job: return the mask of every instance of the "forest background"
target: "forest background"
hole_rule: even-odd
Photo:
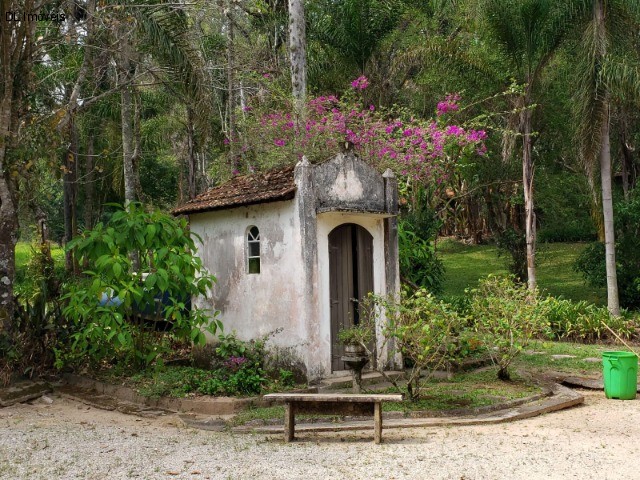
[[[137,202],[166,211],[235,175],[251,174],[309,157],[312,162],[325,160],[349,142],[365,160],[380,169],[391,167],[399,179],[401,199],[400,238],[402,275],[406,283],[440,292],[444,269],[437,253],[437,237],[454,236],[474,245],[494,241],[506,254],[513,274],[534,289],[536,244],[542,242],[596,242],[583,252],[576,267],[595,285],[607,285],[609,311],[640,307],[640,197],[637,190],[640,92],[638,31],[640,8],[637,1],[451,0],[314,0],[231,0],[182,2],[69,0],[53,1],[2,1],[0,104],[0,318],[3,331],[11,331],[19,304],[44,289],[24,285],[25,272],[15,272],[15,246],[19,240],[65,244],[117,211],[113,204]],[[67,250],[64,271],[47,288],[47,297],[56,297],[65,276],[84,268]],[[20,14],[43,13],[35,20]]]

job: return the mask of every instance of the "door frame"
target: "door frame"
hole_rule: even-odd
[[[317,228],[316,232],[317,248],[317,275],[315,275],[314,290],[318,294],[311,299],[317,310],[317,317],[312,317],[307,325],[308,330],[309,346],[308,357],[311,365],[315,365],[317,370],[315,376],[331,375],[331,331],[330,310],[328,242],[328,235],[334,228],[346,223],[355,223],[366,229],[373,237],[373,260],[374,292],[378,295],[386,296],[385,235],[384,219],[388,216],[372,213],[325,211],[317,214]],[[386,322],[386,318],[383,313],[377,320],[377,332],[376,345],[378,353],[378,360],[386,364],[388,348],[383,343],[380,336],[380,330]]]
[[[331,371],[346,370],[345,365],[339,359],[344,353],[344,347],[337,339],[338,331],[358,323],[359,317],[358,301],[362,301],[369,292],[375,291],[374,284],[374,236],[363,226],[353,222],[347,222],[335,226],[327,235],[329,274],[329,312],[330,334]],[[370,359],[370,366],[375,367],[376,340],[369,347],[374,354],[374,358]]]

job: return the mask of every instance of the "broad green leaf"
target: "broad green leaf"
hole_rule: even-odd
[[[116,278],[119,278],[122,272],[122,266],[118,263],[114,263],[112,269],[113,267],[113,272]]]

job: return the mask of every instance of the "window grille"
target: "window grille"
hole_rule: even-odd
[[[249,228],[247,235],[247,270],[249,274],[260,274],[260,235],[259,230],[255,225]]]

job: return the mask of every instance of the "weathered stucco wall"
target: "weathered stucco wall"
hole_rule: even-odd
[[[260,337],[280,327],[284,330],[272,339],[273,344],[289,347],[298,346],[300,351],[305,352],[307,339],[306,324],[302,321],[304,298],[302,273],[300,229],[294,201],[284,201],[191,215],[190,222],[192,231],[200,236],[203,242],[198,253],[205,265],[218,279],[210,297],[197,299],[195,303],[204,308],[219,309],[226,334],[236,329],[239,338],[247,340]],[[259,274],[249,274],[247,269],[246,236],[249,227],[256,225],[260,231],[261,270]]]

